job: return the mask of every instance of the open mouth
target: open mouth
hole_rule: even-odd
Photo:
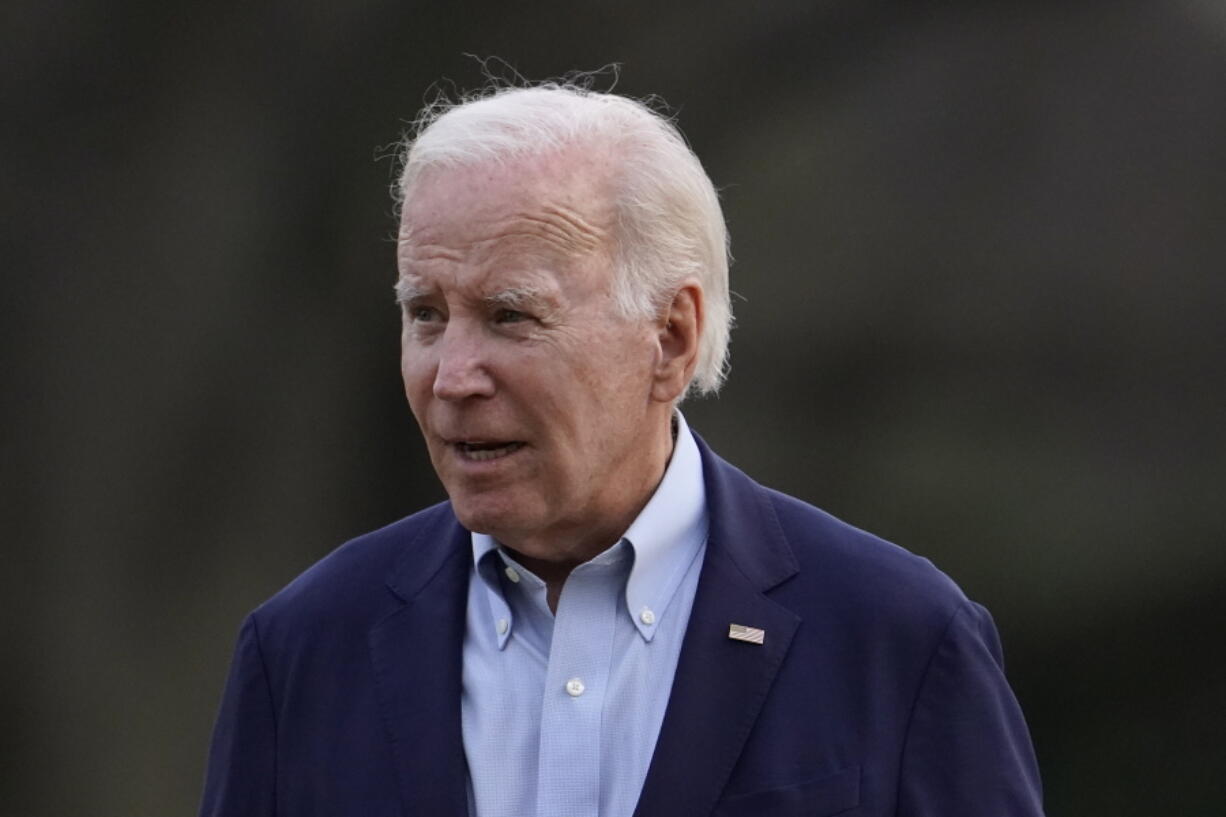
[[[474,461],[487,461],[501,458],[513,453],[525,445],[521,442],[469,442],[461,441],[452,444],[463,459]]]

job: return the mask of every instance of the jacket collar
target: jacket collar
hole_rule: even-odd
[[[747,581],[758,590],[766,591],[782,583],[799,571],[798,563],[787,541],[767,491],[741,471],[717,456],[699,436],[694,434],[702,459],[711,525],[710,538],[715,541],[718,549],[744,573]]]

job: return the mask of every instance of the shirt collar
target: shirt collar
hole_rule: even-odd
[[[591,561],[607,558],[614,549],[628,544],[633,552],[633,560],[626,586],[625,600],[627,612],[643,639],[651,641],[681,582],[706,542],[708,522],[701,458],[694,438],[680,410],[674,413],[677,429],[673,451],[664,475],[652,496],[618,543]],[[508,569],[521,581],[541,582],[538,578],[516,565],[490,535],[473,532],[471,536],[475,568],[486,588],[499,648],[504,647],[514,625],[513,618],[502,589],[504,580],[514,581]]]
[[[705,544],[707,533],[707,520],[705,492],[700,454],[685,419],[678,410],[676,439],[668,467],[656,491],[624,535],[634,550],[634,561],[626,587],[627,610],[643,638],[650,641],[686,572]]]

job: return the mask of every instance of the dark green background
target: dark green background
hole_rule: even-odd
[[[388,150],[435,80],[482,81],[471,54],[501,56],[529,78],[623,62],[619,92],[664,96],[722,191],[733,238],[736,309],[732,377],[721,397],[686,407],[691,423],[726,457],[757,477],[931,558],[997,616],[1012,680],[1031,724],[1053,815],[1218,815],[1226,812],[1224,400],[1226,396],[1226,5],[1221,2],[602,2],[64,3],[7,4],[0,13],[3,437],[2,685],[4,814],[164,816],[194,811],[209,732],[237,624],[246,612],[340,542],[441,498],[398,385]]]

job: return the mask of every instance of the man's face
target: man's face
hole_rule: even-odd
[[[599,162],[566,156],[552,161],[527,160],[455,170],[427,170],[405,205],[398,246],[399,290],[403,306],[402,373],[409,404],[423,432],[433,464],[452,501],[457,516],[468,529],[489,533],[529,557],[563,560],[596,532],[619,537],[627,508],[649,495],[657,479],[644,440],[661,407],[651,399],[652,372],[659,353],[655,327],[649,322],[621,318],[611,297],[614,212],[610,199],[608,173]]]

